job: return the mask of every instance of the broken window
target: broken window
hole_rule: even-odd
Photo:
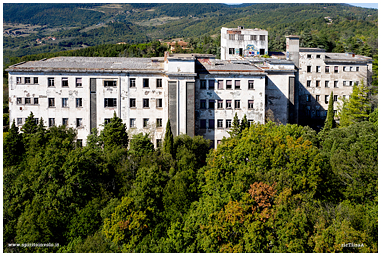
[[[311,80],[307,80],[307,87],[310,87],[311,85]]]
[[[239,91],[240,87],[240,80],[235,80],[235,89],[238,89]]]
[[[62,124],[63,126],[67,126],[68,124],[68,118],[62,118]]]
[[[232,120],[228,119],[226,121],[226,128],[231,128],[231,121]]]
[[[156,79],[156,87],[158,88],[162,88],[162,79]]]
[[[316,83],[316,87],[320,87],[320,80],[317,80]]]
[[[111,122],[111,118],[105,118],[104,121],[105,126],[106,125]]]
[[[67,108],[68,106],[68,98],[62,98],[62,106],[63,108]]]
[[[21,77],[16,77],[16,82],[17,84],[21,84],[21,80],[22,82]]]
[[[79,128],[77,127],[82,127],[83,123],[82,125],[82,118],[76,118],[76,127]]]
[[[213,80],[209,80],[209,90],[214,90],[215,86],[215,81]]]
[[[321,58],[321,55],[317,54],[319,55],[316,55],[316,58]]]
[[[162,99],[156,99],[156,107],[158,108],[162,108]]]
[[[328,88],[329,88],[329,81],[325,81],[325,87]]]
[[[22,98],[17,98],[16,103],[18,104],[22,104]]]
[[[54,87],[54,78],[48,78],[48,87]]]
[[[319,102],[320,100],[320,95],[316,95],[316,101]]]
[[[254,124],[254,120],[249,120],[251,119],[248,120],[249,126],[249,127]]]
[[[149,108],[149,99],[143,99],[143,108]]]
[[[316,66],[316,72],[320,73],[321,71],[321,67],[320,66]]]
[[[255,41],[257,40],[257,36],[255,35],[250,35],[250,40]]]
[[[307,72],[311,72],[311,66],[307,66]]]
[[[238,40],[244,40],[244,35],[238,35]]]
[[[131,98],[130,101],[130,108],[135,108],[136,106],[136,99],[135,98]]]
[[[338,95],[334,95],[333,101],[334,99],[335,103],[338,99]]]
[[[254,80],[249,80],[248,83],[248,89],[251,90],[249,89],[254,89]]]
[[[260,35],[259,38],[260,41],[265,41],[265,35]]]
[[[48,106],[51,107],[55,107],[55,99],[53,98],[48,98]]]
[[[156,127],[161,128],[162,126],[162,119],[161,118],[157,118],[156,121]]]
[[[156,147],[158,148],[162,146],[162,140],[160,139],[156,139]]]
[[[214,109],[215,107],[215,100],[209,100],[209,109]]]
[[[34,77],[33,79],[34,83],[33,81],[34,84],[38,84],[38,77]]]
[[[349,86],[353,86],[353,81],[349,81]]]
[[[200,129],[206,129],[206,119],[200,119]]]
[[[130,128],[135,128],[136,126],[136,119],[134,118],[130,118]]]
[[[223,100],[217,100],[217,108],[219,109],[223,109]]]
[[[25,84],[30,84],[31,82],[31,78],[29,77],[25,77]]]
[[[346,86],[346,81],[343,81],[343,86]]]
[[[206,100],[200,100],[200,108],[202,109],[206,109]]]
[[[338,86],[338,81],[334,81],[334,87],[337,88]]]
[[[200,89],[206,89],[206,80],[200,80]]]
[[[49,127],[51,127],[55,125],[55,118],[49,118],[48,121]]]
[[[136,86],[136,79],[134,78],[130,78],[130,83],[129,87],[131,88],[135,88]]]
[[[143,121],[143,127],[146,128],[148,127],[149,122],[149,118],[144,118]]]
[[[235,34],[229,34],[229,40],[235,40]]]
[[[310,59],[311,59],[311,54],[307,54],[307,58]]]
[[[248,109],[254,109],[254,100],[248,100]]]
[[[117,103],[116,98],[105,98],[104,101],[104,107],[116,107],[117,105]]]
[[[82,107],[82,98],[76,98],[76,105],[77,109],[78,107]],[[115,100],[115,107],[116,105],[116,98]]]
[[[37,126],[39,122],[39,119],[38,118],[34,118],[34,122]]]
[[[358,72],[359,71],[359,67],[356,67],[356,71]]]
[[[232,100],[226,100],[226,109],[231,109],[232,108],[232,104],[231,106],[232,103]]]
[[[235,100],[235,109],[240,109],[240,100]]]
[[[233,48],[229,48],[229,53],[230,55],[234,55],[235,53],[235,49]]]
[[[149,79],[148,78],[144,78],[143,81],[143,88],[149,88]]]
[[[62,87],[68,87],[69,86],[68,83],[68,78],[67,77],[63,77],[62,80]]]
[[[18,126],[22,125],[22,118],[17,118],[17,125],[20,125]]]
[[[338,69],[339,70],[338,66],[334,66],[334,73],[338,73]]]
[[[325,103],[328,104],[329,102],[329,95],[325,95]]]
[[[223,120],[222,119],[218,119],[217,122],[217,128],[223,128]]]
[[[232,89],[232,80],[226,80],[226,89]]]
[[[39,98],[34,98],[34,104],[39,104]]]
[[[76,78],[76,87],[82,87],[82,78]]]
[[[223,80],[218,80],[218,88],[219,90],[223,89]]]
[[[213,119],[209,119],[209,123],[208,128],[210,129],[214,129],[215,127],[214,128],[215,120]]]
[[[104,87],[116,87],[117,86],[116,81],[111,80],[110,82],[110,80],[106,80],[105,82],[104,80]]]
[[[329,69],[330,70],[329,66],[325,66],[325,73],[329,73]]]

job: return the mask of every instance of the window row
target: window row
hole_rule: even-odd
[[[150,88],[150,79],[146,78],[143,78],[142,81],[142,87],[145,88]],[[130,78],[129,81],[129,87],[131,88],[135,88],[137,87],[137,83],[136,78]],[[156,79],[156,88],[162,88],[163,84],[163,83],[162,79],[158,79],[160,78]]]
[[[265,41],[266,39],[266,35],[251,35],[235,34],[229,34],[229,40],[246,40],[257,41],[257,40],[261,41]]]
[[[325,104],[328,104],[329,102],[330,95],[325,95],[324,100]],[[306,96],[306,100],[307,102],[311,102],[311,99],[312,95],[307,94]],[[320,99],[320,95],[315,95],[315,100],[318,102],[320,102],[321,98]],[[338,101],[338,95],[333,95],[333,101],[336,102]],[[349,99],[350,96],[343,95],[344,100],[345,99]]]
[[[27,97],[25,98],[20,97],[16,98],[16,104],[19,105],[38,105],[39,103],[39,98],[35,98]]]
[[[47,80],[48,87],[53,87],[60,86],[66,88],[64,87],[69,87],[69,78],[67,77],[63,77],[60,79],[59,79],[52,77],[48,77]],[[75,86],[78,87],[82,87],[82,78],[75,78]]]
[[[199,128],[202,129],[215,129],[215,119],[200,119],[200,124]],[[227,120],[221,119],[217,119],[217,127],[218,129],[227,128],[231,128],[232,124],[232,119],[225,119]],[[253,124],[254,120],[248,120],[249,126],[250,126]]]
[[[137,122],[136,118],[130,118],[129,121],[129,127],[132,128],[137,128],[137,124],[135,123]],[[143,128],[149,128],[150,123],[150,119],[148,118],[144,118],[142,119],[143,123]],[[162,118],[156,118],[156,123],[155,127],[158,128],[162,128],[163,126],[163,122]],[[106,123],[106,118],[105,121]]]
[[[16,77],[16,83],[19,84],[38,84],[39,80],[39,78],[37,77]]]
[[[217,109],[224,109],[224,100],[200,100],[200,109],[215,109],[215,105],[217,102]],[[225,109],[232,109],[232,106],[233,100],[225,100]],[[241,100],[234,100],[234,109],[240,109],[241,107]],[[254,109],[254,100],[248,100],[247,107],[249,109]],[[207,103],[208,101],[208,105],[207,107]]]
[[[48,127],[51,127],[56,125],[56,119],[54,118],[48,118]],[[76,118],[76,127],[79,128],[83,127],[83,119],[81,118]],[[26,119],[27,118],[17,118],[17,124],[18,126],[22,126],[25,123]],[[61,126],[62,125],[67,126],[69,122],[69,118],[62,118]],[[35,125],[39,123],[39,118],[34,118]]]
[[[144,100],[143,98],[142,105],[143,103],[142,107],[145,108],[150,108],[150,99],[145,98]],[[130,98],[130,108],[136,108],[137,106],[137,102],[136,98]],[[161,99],[156,99],[156,108],[162,108],[163,106],[163,100]]]
[[[359,83],[359,81],[343,81],[343,86],[349,86],[358,85]],[[325,81],[324,82],[325,88],[329,88],[331,83],[332,82],[327,80]],[[316,80],[315,82],[315,86],[317,87],[321,87],[321,82],[320,80]],[[334,88],[338,88],[339,82],[337,81],[333,81],[333,86]],[[312,83],[312,81],[311,80],[307,80],[307,84],[306,85],[307,87],[311,87]]]
[[[218,81],[212,80],[200,80],[200,89],[205,89],[214,90],[215,88],[215,84],[217,81],[217,89],[219,90],[223,90],[224,88],[224,80],[216,80]],[[233,80],[225,80],[225,89],[233,89]],[[234,80],[234,89],[239,90],[241,89],[241,81],[239,80]],[[248,80],[247,83],[247,89],[252,90],[254,89],[254,80]],[[208,88],[207,86],[208,84]]]
[[[61,98],[61,107],[64,108],[69,108],[69,98]],[[48,98],[48,107],[56,107],[56,103],[55,98]],[[77,98],[76,97],[75,102],[77,108],[83,107],[83,102],[82,98]]]
[[[359,67],[355,67],[349,66],[351,67],[343,66],[343,71],[349,71],[353,72],[354,71],[358,72],[359,71]],[[326,66],[324,67],[325,73],[330,73],[332,69],[331,70],[332,66]],[[321,73],[322,71],[321,66],[316,66],[315,69],[316,73]],[[333,73],[339,73],[339,66],[333,66]],[[312,66],[307,66],[307,72],[310,73],[312,72]]]

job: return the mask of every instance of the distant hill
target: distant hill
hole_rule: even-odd
[[[243,26],[247,28],[261,28],[269,31],[269,45],[270,51],[285,50],[285,34],[298,34],[302,36],[301,42],[306,46],[314,46],[321,45],[330,51],[340,51],[351,50],[363,47],[370,49],[370,54],[377,54],[378,30],[377,26],[378,16],[377,10],[352,6],[345,4],[285,4],[281,3],[271,4],[243,4],[239,5],[188,3],[181,4],[165,3],[101,4],[48,4],[4,3],[3,7],[4,35],[4,56],[21,56],[25,55],[83,48],[83,47],[122,42],[131,43],[144,43],[160,39],[167,40],[174,38],[181,38],[188,39],[214,35],[218,37],[222,26],[229,27]],[[50,37],[56,40],[45,39]]]

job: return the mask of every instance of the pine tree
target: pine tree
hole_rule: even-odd
[[[36,124],[33,112],[32,111],[26,120],[25,119],[25,123],[22,127],[21,130],[22,130],[24,134],[32,134],[36,132],[37,132],[37,124]]]
[[[103,142],[105,147],[120,146],[126,148],[128,145],[128,135],[126,131],[127,129],[125,124],[123,123],[121,118],[117,117],[115,112],[114,111],[114,115],[111,119],[109,123],[105,125],[104,130],[102,131],[100,136]]]
[[[237,113],[236,112],[235,114],[231,128],[231,130],[227,132],[230,134],[231,138],[232,137],[238,136],[241,132],[241,128],[239,119],[238,118]]]
[[[173,133],[172,135],[170,120],[168,120],[166,127],[166,131],[164,140],[163,145],[164,152],[171,154],[173,157],[174,151],[174,142]]]
[[[327,115],[324,126],[323,131],[324,132],[326,132],[336,127],[336,123],[334,119],[333,98],[333,92],[331,92],[327,114]]]
[[[244,118],[242,119],[240,128],[241,132],[247,128],[249,128],[249,123],[247,119],[246,114],[242,117]]]
[[[4,139],[3,152],[4,153],[3,157],[3,161],[4,167],[6,167],[18,164],[21,157],[24,151],[24,147],[22,141],[22,137],[20,133],[19,135],[19,128],[15,125],[15,121],[14,119],[11,127],[7,135]]]

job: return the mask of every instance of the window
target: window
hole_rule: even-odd
[[[217,108],[219,109],[223,109],[223,100],[217,100]]]
[[[156,107],[158,108],[162,108],[162,99],[156,99]]]
[[[338,81],[334,81],[334,87],[337,88],[338,86]]]
[[[221,90],[224,88],[223,85],[223,80],[218,80],[218,89]]]
[[[338,100],[338,96],[336,95],[335,94],[333,100],[336,102]]]
[[[34,84],[38,84],[38,77],[34,77],[33,79],[34,83],[33,81]]]
[[[265,35],[260,35],[259,38],[260,41],[265,41]]]
[[[17,125],[22,125],[22,118],[17,118]]]
[[[55,99],[53,98],[48,98],[48,106],[51,107],[55,107]]]
[[[48,121],[49,127],[51,127],[55,125],[55,119],[53,118],[49,118]]]
[[[200,129],[206,129],[206,119],[200,119]]]
[[[229,48],[229,53],[230,55],[234,55],[234,51],[235,53],[234,48]],[[229,40],[233,40],[235,39],[231,39]],[[230,34],[229,36],[231,36]],[[233,34],[233,36],[234,36],[234,35]]]
[[[319,102],[320,100],[320,95],[316,95],[316,101]]]
[[[334,73],[338,73],[338,69],[339,71],[338,67],[339,66],[334,66]]]
[[[325,66],[325,73],[329,73],[329,66]]]
[[[311,80],[307,80],[307,87],[311,87]]]
[[[200,80],[200,89],[206,89],[206,80]]]
[[[82,87],[82,78],[76,78],[76,87]]]
[[[217,128],[223,128],[223,120],[222,119],[218,119],[217,122]]]
[[[149,99],[143,99],[143,108],[149,108]]]
[[[244,35],[238,35],[238,40],[244,40]]]
[[[310,95],[306,95],[306,101],[309,102],[310,102]]]
[[[161,128],[162,126],[162,119],[161,118],[157,118],[156,121],[156,127]]]
[[[248,109],[254,109],[254,100],[248,100]]]
[[[39,98],[34,98],[34,104],[39,104]]]
[[[215,81],[213,80],[209,80],[209,90],[214,90],[215,86]]]
[[[209,124],[208,129],[214,129],[215,127],[215,120],[213,119],[209,119]]]
[[[162,79],[156,79],[156,87],[158,88],[162,88]]]
[[[316,58],[321,58],[321,55],[316,55]]]
[[[117,81],[106,81],[108,80],[104,81],[104,87],[115,87],[117,85],[116,82]]]
[[[235,34],[229,34],[229,40],[235,40]]]
[[[356,80],[355,85],[359,85],[359,81],[357,81]]]
[[[240,109],[240,100],[235,100],[235,109]]]
[[[78,107],[82,107],[82,98],[76,98],[76,105],[77,109]],[[116,98],[115,100],[115,107],[116,105]]]
[[[328,104],[329,102],[329,95],[325,95],[325,103]]]
[[[346,86],[347,85],[345,80],[344,82],[343,80],[343,86]]]
[[[307,66],[307,71],[308,73],[311,72],[311,66]]]
[[[136,86],[136,79],[134,78],[130,78],[130,83],[129,87],[131,88],[135,88]]]
[[[30,84],[31,82],[31,78],[29,77],[25,77],[25,84]]]
[[[17,104],[22,104],[22,98],[17,98]]]
[[[356,67],[356,71],[358,72],[359,71],[359,67]]]
[[[149,88],[149,79],[148,78],[144,78],[143,81],[143,88]]]
[[[235,89],[238,89],[239,91],[240,87],[240,80],[235,80]]]
[[[353,81],[349,81],[349,86],[353,86]]]
[[[232,120],[228,119],[226,121],[226,128],[231,128],[231,121]]]
[[[54,78],[48,78],[48,87],[54,87]]]
[[[248,89],[251,90],[249,89],[254,89],[254,80],[249,80],[248,83]]]
[[[257,36],[255,35],[250,35],[250,40],[252,41],[256,41],[257,40]]]
[[[232,89],[232,81],[231,80],[227,80],[226,83],[226,89]]]
[[[62,106],[63,108],[67,108],[68,106],[68,98],[62,98]]]
[[[325,81],[325,87],[328,88],[329,88],[329,81]]]
[[[76,127],[82,127],[83,123],[82,125],[82,118],[76,118]]]
[[[320,73],[321,71],[321,67],[320,66],[316,66],[316,72]]]
[[[162,140],[160,139],[156,139],[156,147],[158,148],[162,146]]]
[[[311,59],[311,54],[307,54],[307,58],[310,59]]]
[[[21,84],[22,82],[21,81],[21,77],[16,77],[16,82],[17,84]]]
[[[134,118],[130,118],[130,128],[136,128],[136,119]]]
[[[232,108],[232,104],[231,106],[232,103],[232,100],[226,100],[226,109],[231,109]]]
[[[254,124],[254,120],[248,120],[249,126],[249,127],[253,125]]]
[[[68,118],[62,118],[62,124],[63,126],[67,126],[68,124]]]
[[[104,101],[104,107],[116,107],[117,105],[117,103],[116,98],[105,98]]]
[[[131,98],[130,101],[130,108],[135,108],[136,106],[136,99],[135,98]]]
[[[144,118],[143,121],[143,127],[146,128],[148,127],[149,122],[149,118]]]
[[[209,100],[209,109],[214,109],[215,107],[215,100]]]
[[[105,126],[106,125],[111,122],[111,119],[109,118],[105,118],[104,121]]]
[[[354,70],[352,66],[349,68],[349,71],[353,71]]]
[[[200,100],[200,108],[202,109],[206,109],[206,100]]]
[[[217,140],[217,145],[221,144],[221,140]]]
[[[320,80],[317,80],[316,83],[316,87],[320,87]]]
[[[63,77],[65,78],[62,78],[62,87],[68,87],[69,86],[68,82],[68,78],[67,77]]]

